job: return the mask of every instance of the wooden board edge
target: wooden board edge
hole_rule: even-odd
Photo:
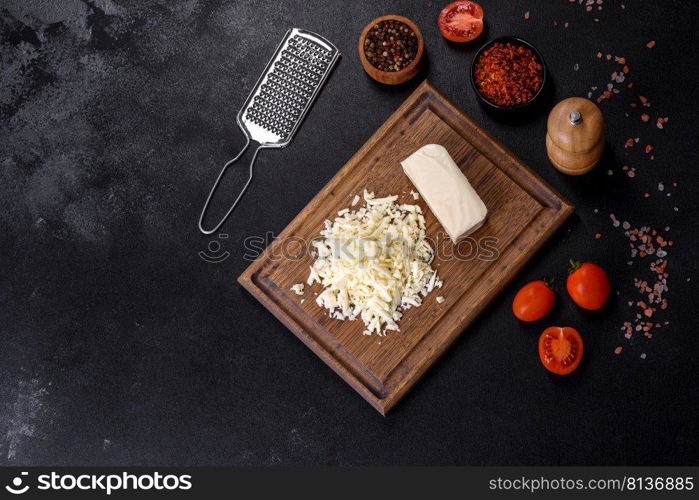
[[[438,347],[435,356],[428,358],[424,358],[422,363],[418,363],[395,391],[390,393],[387,397],[379,401],[383,408],[384,416],[388,414],[408,393],[439,360],[463,334],[470,324],[477,319],[512,282],[530,260],[542,250],[544,245],[556,232],[560,230],[573,213],[575,208],[571,205],[564,205],[557,212],[552,224],[548,227],[530,253],[521,257],[513,266],[513,270],[508,278],[501,281],[493,291],[491,296],[471,318],[467,319],[454,329],[454,334]]]
[[[421,99],[429,92],[444,100],[454,113],[469,124],[475,131],[491,142],[502,155],[511,159],[517,168],[533,178],[545,192],[557,201],[556,206],[549,204],[543,205],[556,211],[556,217],[539,239],[529,255],[517,262],[510,277],[499,284],[492,295],[474,317],[464,322],[447,341],[440,345],[435,356],[427,358],[414,369],[396,391],[380,399],[360,380],[351,373],[322,346],[309,336],[299,324],[270,298],[267,293],[255,284],[253,278],[264,264],[273,245],[274,241],[239,275],[237,281],[244,288],[269,311],[316,355],[379,412],[384,416],[396,406],[409,391],[463,333],[470,323],[477,318],[511,282],[531,258],[539,252],[543,246],[574,212],[574,206],[499,141],[484,130],[425,78],[408,97],[343,165],[340,169],[308,202],[305,206],[285,227],[276,239],[281,241],[291,232],[295,231],[300,222],[313,207],[308,206],[317,198],[327,197],[351,170],[359,159],[364,158],[375,145],[395,124],[396,120],[403,116]],[[498,162],[492,162],[499,168]]]
[[[250,273],[246,270],[238,277],[237,282],[258,301],[266,309],[273,314],[278,321],[289,330],[309,349],[339,376],[375,409],[384,417],[386,414],[385,406],[380,403],[384,400],[378,398],[365,384],[344,367],[342,363],[332,356],[331,352],[327,350],[309,335],[305,331],[296,321],[275,303],[271,300],[267,293],[255,284]]]
[[[430,84],[428,80],[424,80],[418,89],[423,90],[423,87],[438,96],[444,103],[450,107],[452,112],[468,123],[475,132],[481,135],[495,146],[503,156],[509,157],[518,168],[531,176],[541,187],[555,198],[560,204],[562,208],[570,207],[574,210],[574,206],[535,171],[525,163],[516,155],[496,138],[484,129],[450,99],[437,88]],[[497,163],[491,159],[487,153],[479,149],[480,152],[489,159],[494,164],[500,168]]]
[[[301,220],[305,217],[306,213],[313,210],[308,206],[317,198],[325,197],[335,189],[358,161],[366,156],[369,150],[394,126],[396,121],[405,114],[405,112],[425,95],[425,89],[434,89],[426,78],[401,104],[400,106],[389,115],[379,128],[374,131],[365,141],[359,149],[348,159],[344,162],[340,168],[327,182],[306,204],[292,220],[288,222],[276,239],[281,240],[298,225]]]

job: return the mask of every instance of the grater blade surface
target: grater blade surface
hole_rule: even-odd
[[[259,152],[265,148],[280,148],[289,144],[340,56],[336,47],[320,35],[307,31],[294,28],[288,30],[236,117],[237,122],[246,137],[246,142],[241,151],[233,158],[225,163],[208,195],[199,218],[198,227],[203,234],[212,234],[219,230],[237,206],[253,179],[253,168]],[[212,199],[227,169],[239,160],[250,144],[251,140],[259,143],[249,164],[247,180],[225,215],[213,227],[207,228],[204,224],[204,219]]]
[[[278,47],[237,116],[237,121],[242,130],[253,140],[265,147],[283,147],[289,144],[338,59],[340,54],[336,47],[320,35],[304,30],[293,28],[287,32]]]

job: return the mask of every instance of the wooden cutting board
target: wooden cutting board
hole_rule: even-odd
[[[459,336],[573,212],[574,208],[510,152],[486,133],[425,80],[416,90],[310,202],[237,280],[328,365],[380,412],[385,415]],[[305,283],[313,258],[308,250],[311,240],[318,237],[326,218],[333,219],[339,210],[349,207],[355,195],[366,189],[378,197],[397,194],[400,202],[420,204],[427,221],[427,237],[435,239],[437,254],[433,263],[444,283],[443,288],[427,295],[421,307],[408,309],[399,323],[400,330],[383,337],[363,335],[364,325],[361,321],[340,321],[332,318],[316,304],[315,297],[322,289],[320,285],[306,286],[302,297],[289,290],[295,283]],[[410,193],[414,188],[402,171],[401,161],[422,146],[431,143],[444,145],[489,209],[486,223],[467,240],[456,247],[442,236],[443,230],[422,199],[415,201]],[[435,298],[441,295],[446,299],[440,305]]]

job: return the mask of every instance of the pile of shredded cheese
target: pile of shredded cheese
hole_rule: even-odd
[[[420,306],[424,297],[436,288],[441,288],[442,284],[431,264],[435,252],[425,238],[425,220],[419,205],[395,204],[396,195],[378,198],[364,190],[365,205],[352,212],[349,208],[341,210],[333,221],[325,220],[325,229],[321,232],[322,240],[313,241],[315,261],[310,270],[307,285],[319,282],[324,290],[315,298],[318,305],[328,310],[330,315],[339,320],[354,320],[360,317],[366,326],[365,335],[377,334],[383,336],[390,330],[399,330],[397,323],[405,309]]]

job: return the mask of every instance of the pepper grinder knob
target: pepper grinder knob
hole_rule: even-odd
[[[582,122],[582,114],[577,110],[575,110],[570,113],[569,117],[571,124],[576,125]]]

